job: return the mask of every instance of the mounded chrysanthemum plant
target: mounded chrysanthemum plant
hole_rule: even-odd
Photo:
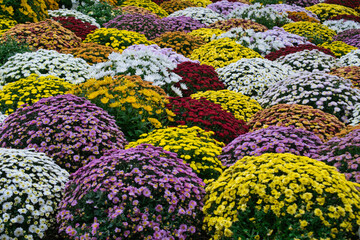
[[[245,157],[226,170],[218,179],[207,186],[204,210],[205,216],[203,228],[211,235],[212,239],[329,239],[356,239],[358,228],[360,220],[360,192],[356,189],[359,185],[346,180],[344,175],[338,172],[336,168],[329,166],[322,162],[307,157],[284,153],[269,153],[259,156]]]
[[[0,202],[1,206],[0,225],[0,235],[1,239],[44,239],[44,237],[53,237],[57,235],[55,218],[57,211],[57,207],[61,200],[66,182],[68,181],[69,173],[57,165],[52,159],[43,153],[39,153],[31,149],[21,150],[0,148]]]
[[[255,113],[251,119],[248,123],[250,127],[250,131],[254,131],[262,128],[266,128],[270,126],[285,126],[283,127],[293,126],[297,128],[301,128],[312,132],[316,134],[321,140],[326,141],[330,139],[336,134],[340,132],[345,126],[338,118],[330,114],[314,108],[310,106],[294,104],[279,104],[271,107],[266,108]]]
[[[165,108],[165,104],[168,103],[164,90],[157,86],[154,86],[151,82],[143,81],[140,76],[125,76],[105,77],[99,80],[91,79],[82,84],[75,86],[68,92],[81,97],[85,97],[102,109],[106,110],[109,114],[113,116],[117,124],[124,133],[126,138],[130,141],[135,140],[142,134],[167,125],[175,114]]]
[[[12,113],[18,108],[19,108],[24,104],[28,104],[30,105],[40,100],[40,99],[63,94],[71,88],[72,88],[73,84],[67,82],[63,79],[49,75],[47,76],[39,76],[35,74],[31,74],[29,77],[20,79],[18,81],[6,84],[0,91],[0,111],[6,114]]]
[[[170,127],[161,129],[157,129],[147,134],[143,134],[137,141],[129,143],[129,144],[126,148],[134,147],[143,144],[147,143],[157,147],[163,147],[164,149],[178,154],[178,157],[187,162],[196,174],[205,181],[208,179],[217,179],[223,171],[223,166],[217,157],[221,152],[224,144],[213,139],[214,132],[207,132],[197,126],[189,127],[185,125],[180,125],[176,127]]]
[[[100,239],[108,239],[112,238],[121,239],[180,239],[191,238],[198,239],[201,231],[203,198],[205,194],[204,183],[183,160],[178,158],[176,154],[148,144],[144,144],[125,150],[110,150],[104,156],[91,162],[71,175],[64,192],[64,197],[59,206],[59,212],[57,216],[57,221],[60,225],[59,231],[67,239],[77,239],[86,237]]]
[[[258,156],[267,153],[291,153],[300,156],[306,156],[314,159],[319,156],[317,153],[319,146],[323,144],[320,138],[312,132],[300,128],[298,129],[293,126],[286,127],[276,126],[268,126],[270,127],[261,129],[241,135],[235,139],[233,141],[223,148],[222,154],[218,157],[226,167],[230,167],[238,161],[247,156]]]
[[[124,137],[124,135],[115,123],[114,119],[104,110],[91,103],[89,100],[75,96],[70,94],[66,94],[42,99],[30,106],[26,106],[18,109],[6,118],[0,130],[0,146],[6,148],[22,149],[33,148],[39,152],[43,152],[50,157],[53,158],[56,163],[70,172],[76,171],[80,167],[92,160],[103,155],[103,153],[109,149],[114,148],[123,149],[127,142]]]

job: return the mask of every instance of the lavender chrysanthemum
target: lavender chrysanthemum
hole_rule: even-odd
[[[317,160],[323,161],[327,164],[336,167],[340,172],[345,174],[347,180],[355,182],[360,184],[360,129],[355,129],[342,138],[335,137],[330,140],[321,146],[318,152],[320,156]]]
[[[104,156],[91,162],[71,175],[64,192],[65,196],[59,206],[59,212],[56,219],[60,225],[59,231],[68,239],[76,239],[85,234],[91,234],[95,237],[125,239],[164,239],[177,235],[176,239],[184,239],[188,237],[196,237],[201,228],[203,197],[205,196],[204,183],[183,160],[178,158],[176,154],[148,144],[144,144],[125,150],[110,150]],[[80,223],[81,228],[77,227]]]
[[[127,142],[124,137],[124,135],[117,126],[114,119],[105,111],[86,99],[69,94],[42,99],[30,106],[23,107],[18,109],[7,117],[0,129],[0,146],[6,148],[22,149],[29,148],[34,148],[38,151],[44,153],[55,160],[57,164],[70,172],[75,171],[89,161],[101,156],[106,150],[114,148],[123,149]]]
[[[190,17],[184,16],[180,16],[176,17],[166,17],[161,20],[168,26],[168,31],[174,32],[175,31],[190,32],[197,29],[202,28],[206,28],[207,25],[203,23],[202,23],[198,20],[194,19]]]
[[[317,156],[318,147],[323,143],[320,138],[313,133],[303,129],[297,129],[293,126],[287,127],[270,126],[270,127],[258,130],[241,135],[235,139],[223,148],[222,154],[218,157],[223,164],[225,166],[229,167],[239,160],[246,156],[258,156],[267,153],[290,153],[301,156],[306,156],[312,158],[316,158]]]

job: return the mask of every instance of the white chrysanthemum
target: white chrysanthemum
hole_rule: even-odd
[[[345,123],[348,123],[353,114],[354,107],[360,100],[360,90],[353,87],[351,80],[328,74],[324,72],[316,71],[312,72],[298,72],[281,81],[275,83],[262,95],[259,101],[263,108],[267,108],[279,104],[295,104],[308,105],[333,115],[337,117]]]
[[[352,116],[349,120],[350,125],[356,126],[356,125],[360,124],[360,102],[356,104],[353,111]]]
[[[267,7],[258,3],[256,3],[251,5],[238,8],[235,9],[227,15],[226,16],[227,19],[235,18],[251,20],[264,25],[268,27],[268,28],[272,28],[275,26],[283,25],[287,23],[293,22],[292,20],[288,18],[288,14],[286,12],[282,13],[279,12],[270,7]]]
[[[9,239],[15,239],[26,235],[30,238],[39,239],[43,237],[46,229],[53,226],[55,222],[55,211],[62,197],[62,192],[68,179],[69,175],[65,170],[61,168],[49,157],[43,153],[39,153],[32,149],[21,150],[0,148],[0,206],[2,206],[2,214],[0,214],[0,225],[4,224],[2,229],[14,229],[6,232]],[[44,223],[47,227],[42,226]]]
[[[341,66],[356,66],[360,67],[360,49],[355,49],[357,50],[353,50],[349,53],[343,56],[338,60],[338,64]]]
[[[309,71],[307,72],[317,71],[330,72],[330,68],[338,67],[337,59],[330,55],[324,53],[316,49],[309,51],[311,50],[305,50],[301,51],[286,55],[286,56],[279,57],[276,61],[285,65],[289,65],[294,69],[300,71]]]
[[[251,97],[255,99],[259,99],[263,92],[267,90],[270,85],[285,78],[294,72],[291,67],[285,66],[279,63],[273,62],[266,59],[255,58],[251,59],[242,59],[234,63],[228,65],[222,68],[215,69],[219,75],[219,79],[224,83],[228,90],[239,92],[243,94]]]
[[[1,126],[4,121],[8,116],[9,115],[6,115],[0,112],[0,124]]]
[[[233,28],[228,31],[224,33],[214,37],[214,39],[227,38],[233,39],[237,43],[249,48],[250,48],[259,53],[263,56],[265,56],[271,52],[278,50],[281,48],[293,46],[303,44],[312,44],[305,39],[307,38],[286,32],[283,28],[274,27],[274,29],[263,32],[256,32],[252,29],[244,29],[240,27],[236,27],[238,28]]]
[[[0,85],[4,85],[7,83],[16,81],[22,78],[25,78],[34,73],[40,76],[52,75],[63,79],[71,83],[76,84],[83,82],[89,78],[90,66],[84,59],[76,58],[70,54],[63,54],[53,50],[41,49],[35,52],[18,53],[8,59],[8,60],[0,69]]]
[[[212,10],[208,8],[198,7],[189,7],[183,10],[176,11],[168,16],[169,17],[176,17],[183,16],[190,17],[199,21],[204,24],[205,24],[209,25],[213,23],[224,19],[221,15]]]
[[[328,20],[323,22],[322,24],[333,30],[338,33],[339,33],[346,30],[355,29],[360,29],[360,23],[350,20],[341,19],[339,20]]]
[[[95,19],[83,13],[73,9],[72,10],[66,9],[60,9],[56,10],[48,10],[49,17],[73,17],[82,21],[87,22],[99,28],[101,27],[96,21]]]
[[[120,54],[115,52],[110,54],[107,62],[95,64],[92,68],[92,76],[97,79],[107,76],[124,75],[137,75],[141,76],[143,80],[153,82],[153,85],[161,87],[170,95],[171,86],[183,79],[178,75],[170,71],[175,69],[177,65],[173,63],[170,59],[163,55],[155,53],[150,50],[128,50]],[[173,91],[177,96],[179,91]]]

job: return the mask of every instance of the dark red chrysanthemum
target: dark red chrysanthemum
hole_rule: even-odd
[[[223,142],[227,144],[238,136],[247,132],[248,132],[249,128],[244,121],[236,119],[233,114],[226,111],[218,104],[216,104],[204,98],[198,99],[193,99],[189,97],[170,97],[170,103],[165,106],[177,115],[174,117],[175,121],[172,126],[182,125],[186,125],[190,127],[197,126],[207,131],[213,131],[215,134],[214,138],[219,141]]]

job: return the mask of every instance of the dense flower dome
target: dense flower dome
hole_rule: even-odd
[[[177,234],[179,239],[192,236],[196,238],[201,230],[202,208],[203,204],[202,200],[205,194],[203,181],[195,175],[190,167],[177,157],[175,153],[169,152],[160,147],[155,147],[148,144],[144,144],[125,150],[111,150],[100,158],[91,162],[71,175],[64,192],[64,197],[59,206],[59,212],[57,216],[57,221],[60,225],[59,232],[67,239],[77,239],[81,236],[90,234],[97,238],[104,237],[109,238],[115,236],[119,239],[145,239],[149,237],[153,239],[166,239]],[[81,228],[77,227],[80,223]]]
[[[127,143],[122,132],[116,125],[114,120],[107,112],[93,104],[88,100],[70,94],[66,94],[42,99],[32,105],[17,109],[14,113],[8,116],[0,129],[0,146],[2,147],[19,149],[34,148],[38,151],[46,153],[50,157],[52,157],[57,164],[69,171],[73,172],[90,161],[102,155],[107,150],[113,148],[123,149]]]

